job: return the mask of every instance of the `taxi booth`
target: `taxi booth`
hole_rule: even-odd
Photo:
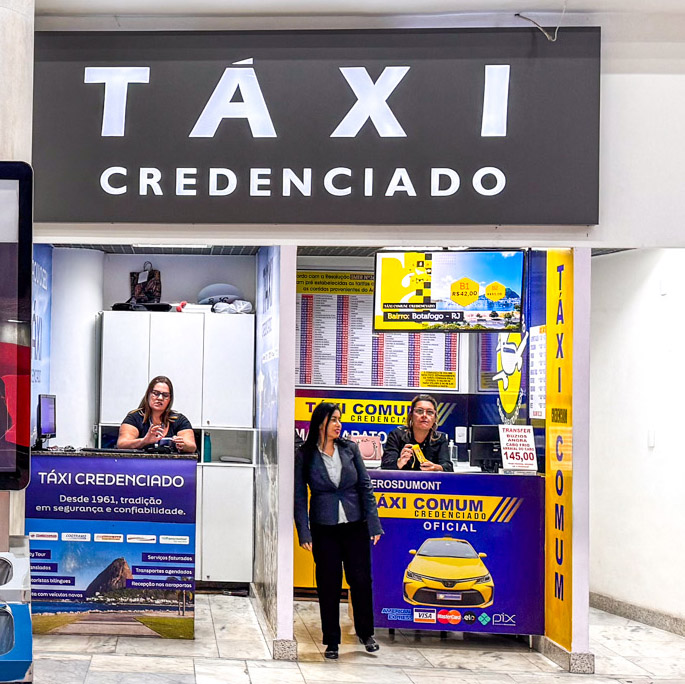
[[[212,489],[219,504],[198,503],[196,541],[212,533],[196,546],[195,571],[205,549],[225,551],[211,572],[230,582],[226,568],[235,558],[247,559],[251,591],[270,637],[274,659],[297,657],[293,626],[293,586],[312,588],[312,569],[293,547],[293,427],[302,434],[313,406],[324,397],[340,401],[346,429],[377,462],[388,431],[403,421],[411,396],[423,390],[436,396],[440,405],[440,429],[449,435],[455,471],[430,477],[373,469],[372,474],[387,536],[374,552],[377,624],[388,629],[414,628],[527,634],[567,669],[589,672],[587,582],[587,380],[589,251],[570,248],[598,221],[599,29],[568,27],[554,44],[535,28],[338,31],[41,33],[36,36],[34,143],[37,241],[57,246],[116,249],[150,247],[247,250],[253,266],[253,356],[237,367],[252,371],[250,391],[226,391],[233,342],[205,349],[206,326],[173,359],[197,397],[202,428],[197,497]],[[221,463],[208,463],[205,436],[215,428],[203,411],[218,397],[248,405],[251,459],[249,486],[220,499],[231,480]],[[421,568],[424,543],[460,538],[478,559],[468,577]],[[488,273],[463,265],[429,283],[427,262],[488,253],[519,267],[515,285],[503,265]],[[86,258],[64,269],[73,299],[82,303],[101,276]],[[153,368],[152,352],[189,338],[179,333],[155,338],[150,317],[143,376]],[[94,414],[107,406],[101,394],[70,412],[73,420],[113,428]],[[92,358],[92,320],[66,339]],[[512,461],[538,462],[525,476],[498,473],[505,450]],[[69,364],[80,362],[63,343],[57,394],[67,392]],[[103,356],[92,362],[113,378],[127,367]],[[168,539],[192,547],[192,533],[173,534]],[[60,312],[69,326],[79,313],[65,304]],[[221,534],[239,534],[239,543],[221,544]],[[215,429],[233,429],[233,411]],[[431,300],[431,290],[442,291],[443,305]],[[109,347],[125,348],[127,333]],[[119,397],[115,381],[105,398]],[[135,566],[154,565],[149,556]]]
[[[547,619],[569,603],[572,584],[571,568],[572,380],[574,257],[572,250],[470,250],[429,252],[399,251],[389,248],[367,259],[373,270],[323,270],[324,259],[302,258],[298,278],[296,432],[305,440],[311,411],[322,399],[340,404],[345,437],[358,442],[370,473],[385,534],[373,551],[375,626],[392,630],[429,630],[543,636]],[[438,430],[447,434],[453,472],[423,472],[381,469],[381,456],[388,432],[405,423],[412,397],[424,392],[436,397]],[[297,596],[315,587],[313,557],[295,542],[294,582]]]

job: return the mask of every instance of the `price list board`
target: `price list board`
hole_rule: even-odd
[[[367,272],[343,272],[299,271],[297,286],[297,348],[296,381],[299,385],[402,388],[457,389],[458,351],[458,334],[451,333],[372,333],[374,275]]]
[[[530,344],[530,417],[536,419],[540,419],[544,420],[546,415],[546,326],[531,326]]]

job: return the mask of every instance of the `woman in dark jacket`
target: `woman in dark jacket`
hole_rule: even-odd
[[[405,425],[390,432],[386,441],[382,458],[382,469],[396,469],[430,471],[453,471],[453,465],[449,456],[447,436],[437,431],[437,402],[430,394],[419,394],[412,400]],[[426,460],[421,464],[412,447],[413,444],[418,444]]]
[[[300,546],[314,554],[317,588],[326,658],[337,659],[341,633],[339,619],[339,601],[342,584],[343,568],[350,587],[356,633],[368,652],[376,652],[379,648],[374,636],[370,547],[369,538],[376,544],[382,532],[371,482],[356,443],[341,439],[341,413],[337,404],[322,401],[313,411],[308,437],[296,454],[295,463],[295,520]],[[311,493],[309,513],[307,509],[307,486]]]

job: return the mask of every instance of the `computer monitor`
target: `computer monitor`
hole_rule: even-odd
[[[470,457],[469,461],[471,466],[479,466],[483,472],[497,473],[502,464],[500,444],[499,429],[498,425],[471,425],[471,442]]]
[[[56,437],[56,399],[55,395],[40,394],[38,400],[38,414],[37,427],[38,431],[36,448],[41,449],[43,440]]]

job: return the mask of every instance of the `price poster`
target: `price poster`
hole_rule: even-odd
[[[537,460],[534,441],[533,427],[528,425],[499,425],[500,442],[503,466],[503,470],[513,470],[537,472]]]
[[[454,333],[374,333],[372,329],[374,284],[374,276],[372,272],[299,271],[297,280],[296,381],[298,385],[382,388],[419,388],[449,390],[458,390],[458,335]]]

